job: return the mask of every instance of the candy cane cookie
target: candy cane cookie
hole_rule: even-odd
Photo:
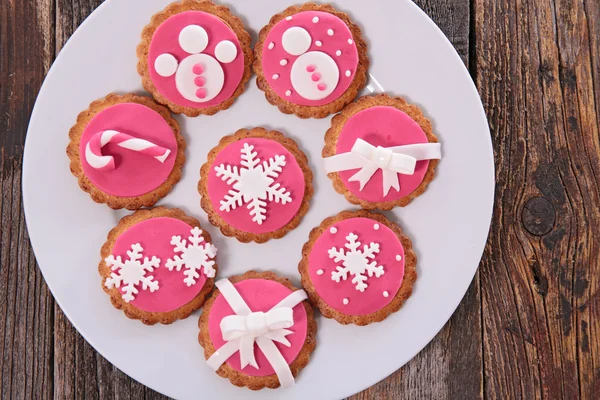
[[[69,132],[70,142],[67,148],[67,154],[71,161],[70,166],[71,171],[78,180],[80,187],[89,194],[94,201],[105,204],[114,209],[126,208],[132,210],[151,206],[167,194],[180,179],[182,166],[185,160],[184,152],[186,144],[180,132],[179,124],[172,117],[168,109],[149,98],[131,94],[119,95],[110,93],[107,97],[93,102],[87,109],[79,114],[76,123]]]

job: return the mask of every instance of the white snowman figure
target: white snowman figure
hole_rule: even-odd
[[[299,95],[308,100],[318,101],[328,97],[334,91],[338,84],[340,77],[340,71],[335,61],[326,53],[319,51],[308,51],[312,43],[312,37],[306,29],[297,26],[289,28],[285,31],[282,37],[282,45],[285,51],[294,56],[299,56],[292,66],[290,74],[291,82],[294,89]],[[323,45],[320,41],[314,43],[319,47]]]
[[[215,48],[215,58],[207,54],[202,54],[209,42],[209,36],[205,29],[198,25],[189,25],[181,30],[178,40],[181,48],[190,54],[180,62],[171,54],[167,53],[162,54],[156,58],[154,68],[161,77],[170,77],[175,75],[176,87],[180,94],[187,100],[198,103],[208,102],[216,97],[224,87],[224,71],[219,62],[225,64],[233,62],[237,56],[237,48],[235,44],[227,39],[218,43]]]

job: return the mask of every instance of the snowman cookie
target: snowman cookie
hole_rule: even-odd
[[[436,167],[442,155],[441,146],[433,132],[431,123],[417,106],[409,104],[402,98],[393,98],[385,94],[361,97],[357,102],[350,104],[338,115],[333,118],[325,137],[325,146],[322,153],[326,172],[333,182],[335,190],[344,195],[348,201],[367,209],[376,209],[389,210],[396,206],[403,207],[422,194],[433,179]]]
[[[207,162],[201,167],[201,177],[197,188],[202,197],[201,206],[207,212],[210,223],[220,228],[223,235],[235,237],[242,242],[254,241],[260,243],[283,237],[286,233],[296,228],[308,210],[309,201],[313,194],[312,175],[306,155],[301,151],[293,140],[276,131],[268,131],[262,128],[240,129],[233,135],[222,138],[219,144],[210,151]]]
[[[67,154],[70,159],[70,169],[84,191],[88,192],[94,201],[106,204],[114,209],[126,208],[132,210],[151,206],[167,194],[180,179],[185,157],[184,152],[186,144],[180,132],[180,127],[167,108],[156,103],[152,99],[132,94],[119,95],[111,94],[104,98],[94,102],[84,111],[80,113],[75,124],[69,132],[70,142],[67,148]]]
[[[254,70],[258,77],[257,84],[271,104],[276,105],[283,113],[296,115],[302,118],[322,118],[339,111],[347,104],[354,100],[358,93],[366,85],[366,74],[369,63],[366,44],[357,25],[353,23],[347,14],[338,11],[329,5],[318,5],[314,3],[307,3],[301,6],[292,6],[272,17],[268,25],[261,30],[255,49],[255,57]]]
[[[297,375],[309,363],[309,359],[316,346],[316,323],[305,292],[294,287],[289,280],[270,272],[249,271],[242,275],[216,281],[217,289],[207,301],[198,323],[200,330],[198,338],[200,344],[204,349],[207,365],[220,376],[228,379],[236,386],[244,386],[254,390],[293,386]]]
[[[311,231],[308,242],[303,246],[302,257],[299,267],[303,287],[306,291],[312,304],[318,308],[325,317],[334,319],[343,324],[365,325],[381,321],[400,309],[403,303],[410,297],[416,277],[416,257],[412,249],[412,243],[398,225],[388,220],[385,216],[364,210],[353,212],[346,211],[324,220],[320,226]]]
[[[142,40],[137,49],[138,61],[138,71],[142,78],[144,88],[153,95],[158,102],[166,105],[175,113],[194,117],[202,114],[211,115],[230,107],[238,96],[242,94],[251,75],[251,67],[253,60],[250,35],[245,29],[241,20],[232,14],[228,8],[208,0],[183,0],[171,4],[162,11],[154,15],[142,33]]]
[[[110,296],[113,306],[124,311],[129,318],[141,320],[144,324],[151,325],[158,323],[169,324],[178,319],[185,319],[194,311],[200,308],[213,288],[217,269],[216,259],[217,249],[211,242],[211,236],[201,229],[199,222],[178,209],[160,207],[149,210],[139,210],[132,215],[123,218],[115,228],[111,230],[101,252],[102,259],[98,268],[102,281],[102,288]]]

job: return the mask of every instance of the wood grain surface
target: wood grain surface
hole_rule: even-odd
[[[462,57],[479,89],[490,123],[496,158],[496,204],[490,235],[479,272],[456,313],[434,340],[401,370],[352,399],[475,399],[480,398],[517,399],[592,399],[600,397],[600,55],[600,1],[594,0],[417,0],[417,4],[440,26]],[[165,398],[121,373],[92,349],[73,328],[49,293],[31,250],[23,215],[21,195],[21,164],[27,124],[39,88],[56,55],[79,24],[102,2],[98,0],[0,0],[0,241],[0,391],[2,398],[67,398],[114,399]]]

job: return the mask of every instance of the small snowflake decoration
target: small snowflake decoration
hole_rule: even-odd
[[[338,282],[341,280],[346,280],[349,274],[354,276],[351,282],[356,285],[355,288],[363,293],[368,286],[366,282],[368,278],[374,275],[378,278],[385,274],[383,266],[377,266],[377,262],[373,260],[380,249],[380,244],[372,242],[368,245],[364,245],[362,251],[360,248],[361,242],[357,241],[358,237],[355,233],[350,233],[346,238],[347,242],[344,247],[350,251],[340,248],[334,247],[328,250],[329,258],[333,258],[336,263],[342,262],[342,266],[337,266],[336,271],[332,272],[332,280]]]
[[[131,250],[127,252],[129,259],[123,262],[120,255],[115,258],[112,254],[104,260],[106,265],[112,269],[111,276],[105,280],[105,286],[111,289],[115,287],[119,288],[123,287],[121,291],[123,300],[128,303],[135,299],[135,295],[139,293],[137,287],[141,282],[142,286],[142,290],[149,290],[153,292],[159,289],[159,285],[152,275],[146,276],[146,272],[151,272],[160,265],[160,259],[154,256],[149,260],[147,256],[141,263],[143,249],[139,243],[131,245]]]
[[[290,192],[279,183],[274,183],[286,164],[285,156],[277,155],[267,161],[261,162],[254,150],[254,146],[245,143],[241,151],[241,167],[221,164],[215,167],[216,174],[232,188],[220,203],[220,210],[228,212],[246,203],[253,221],[260,225],[266,220],[266,210],[267,202],[275,201],[284,205],[292,201]]]
[[[213,245],[209,243],[205,243],[202,234],[202,230],[195,226],[191,231],[191,236],[188,237],[189,243],[180,236],[173,236],[170,243],[174,246],[175,253],[181,253],[181,256],[175,255],[172,259],[168,259],[165,266],[169,271],[177,270],[181,271],[182,267],[185,268],[184,275],[186,276],[183,281],[189,287],[195,284],[200,276],[198,272],[203,269],[205,275],[209,278],[214,278],[216,273],[214,266],[216,261],[210,260],[215,257],[218,249]]]

